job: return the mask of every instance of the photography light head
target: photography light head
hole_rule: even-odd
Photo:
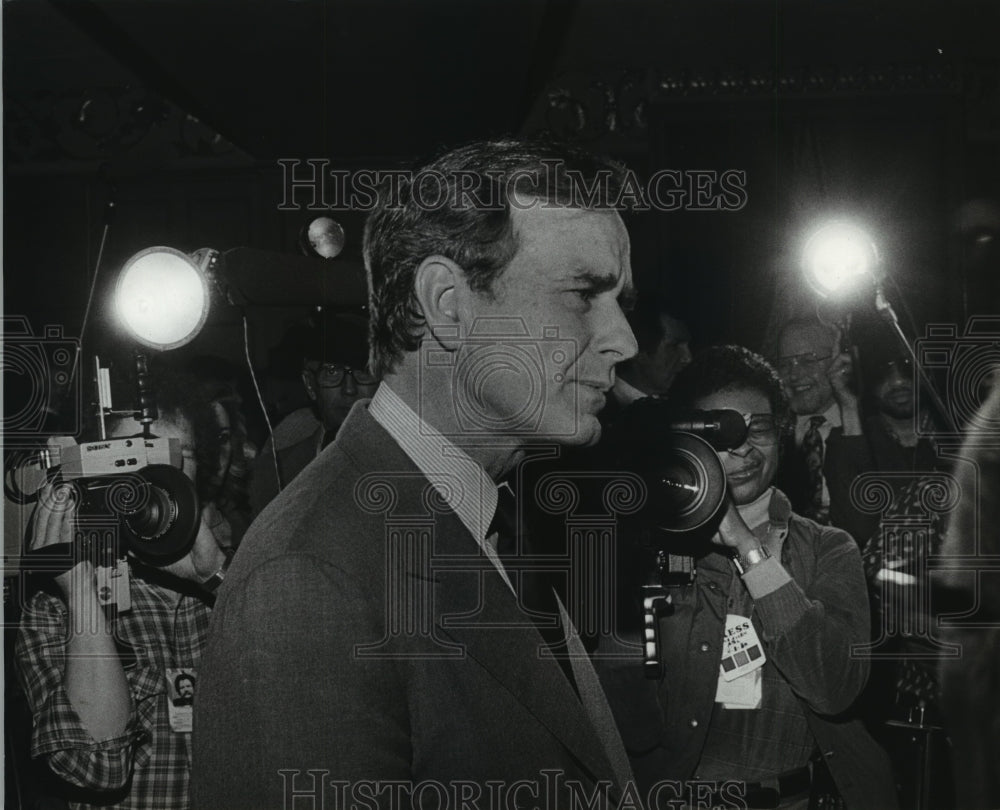
[[[881,262],[875,242],[865,229],[852,220],[840,218],[830,220],[813,229],[806,238],[802,251],[802,268],[808,283],[822,298],[834,301],[846,301],[878,280]]]
[[[190,256],[174,248],[158,246],[139,251],[126,262],[119,276],[114,296],[114,307],[120,321],[131,337],[145,347],[161,350],[170,350],[187,344],[199,334],[207,319],[210,306],[210,281],[219,258],[218,251],[207,249],[198,250]]]

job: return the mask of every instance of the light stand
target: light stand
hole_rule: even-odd
[[[816,229],[806,241],[803,253],[803,265],[809,285],[822,297],[829,300],[845,296],[841,322],[844,336],[849,332],[851,316],[846,296],[856,297],[860,286],[870,280],[873,286],[875,308],[880,317],[890,328],[916,370],[918,382],[926,392],[933,406],[950,432],[954,433],[958,430],[944,402],[927,373],[918,362],[913,348],[900,326],[898,318],[881,284],[885,274],[882,261],[874,242],[865,230],[849,220],[834,220]],[[856,375],[859,371],[856,346],[850,347]]]
[[[918,376],[918,382],[928,395],[948,431],[952,433],[957,433],[958,429],[943,400],[935,389],[933,382],[922,366],[917,360],[913,347],[900,326],[898,317],[890,302],[886,296],[880,278],[875,276],[875,309],[886,324],[887,323],[907,353]]]

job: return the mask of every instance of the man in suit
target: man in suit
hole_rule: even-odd
[[[364,249],[372,302],[372,370],[383,379],[373,398],[356,404],[331,445],[266,508],[247,536],[220,593],[195,701],[194,806],[208,810],[291,807],[297,798],[309,806],[392,806],[539,806],[551,793],[556,806],[568,806],[569,791],[588,799],[604,788],[618,795],[630,778],[629,764],[593,670],[562,607],[540,620],[518,608],[519,571],[499,558],[509,531],[501,519],[510,492],[503,482],[535,442],[587,445],[600,438],[599,411],[614,380],[614,366],[637,351],[619,301],[632,293],[628,235],[618,214],[581,189],[605,188],[613,201],[621,168],[578,152],[503,140],[454,150],[383,191],[366,225]],[[572,657],[558,661],[549,654],[534,620],[558,631]]]
[[[638,399],[648,396],[666,397],[675,378],[691,361],[690,333],[685,323],[669,314],[655,297],[639,297],[636,307],[629,315],[629,322],[638,342],[638,351],[635,357],[621,364],[609,399],[613,399],[615,405],[623,407]]]
[[[850,388],[852,365],[850,354],[839,349],[840,331],[834,326],[816,319],[801,318],[787,321],[779,332],[776,368],[795,417],[794,452],[783,459],[778,484],[789,497],[795,511],[824,525],[830,524],[830,490],[823,470],[826,452],[826,442],[834,428],[841,428],[844,436],[861,436],[862,428],[857,395]]]

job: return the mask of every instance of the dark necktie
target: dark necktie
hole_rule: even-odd
[[[522,525],[518,518],[516,497],[509,486],[501,485],[498,489],[498,500],[496,510],[487,532],[487,537],[497,534],[496,549],[510,581],[518,597],[519,606],[547,615],[543,617],[530,614],[542,638],[552,652],[574,690],[579,694],[572,671],[571,663],[566,654],[565,631],[560,620],[552,625],[551,616],[559,616],[558,604],[552,586],[544,572],[531,570],[524,567],[525,534],[521,529]]]
[[[828,510],[823,504],[823,480],[824,442],[820,429],[826,420],[823,415],[810,416],[810,423],[802,442],[802,450],[807,470],[808,490],[808,500],[804,510],[805,516],[823,524],[827,524],[829,520]]]
[[[497,533],[496,549],[502,561],[506,558],[515,558],[517,550],[518,527],[516,499],[510,487],[502,484],[498,489],[498,498],[496,510],[487,531],[487,538]],[[514,572],[508,571],[508,575],[517,590]]]

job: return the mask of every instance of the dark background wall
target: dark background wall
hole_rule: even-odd
[[[660,168],[746,172],[746,205],[736,212],[675,211],[639,213],[629,219],[637,278],[690,321],[698,341],[734,340],[766,348],[778,319],[813,304],[798,280],[797,248],[807,226],[831,212],[851,213],[871,225],[891,276],[904,286],[919,329],[927,319],[961,320],[972,311],[995,311],[996,303],[972,287],[983,272],[983,242],[964,243],[953,221],[963,202],[1000,195],[998,65],[991,34],[1000,18],[993,3],[905,4],[578,2],[397,3],[389,2],[126,3],[115,0],[6,3],[4,7],[5,103],[4,312],[27,315],[36,329],[51,322],[78,336],[110,198],[116,202],[88,332],[95,340],[106,323],[107,289],[125,258],[154,243],[181,248],[249,246],[275,252],[274,285],[289,284],[279,256],[295,254],[298,231],[309,213],[278,210],[285,192],[277,160],[321,158],[342,169],[402,166],[465,138],[547,132],[620,157],[643,178]],[[243,353],[233,312],[218,311],[207,344],[230,357]],[[251,311],[258,363],[290,313],[260,308]],[[358,261],[362,212],[337,212],[348,233],[343,262]]]
[[[869,224],[892,280],[888,290],[913,338],[930,322],[951,323],[960,334],[969,315],[1000,315],[1000,5],[993,0],[914,3],[910,0],[475,0],[10,0],[3,4],[3,307],[5,318],[25,318],[37,336],[50,324],[91,352],[118,337],[106,306],[117,271],[134,252],[159,243],[181,249],[249,247],[268,252],[257,280],[258,303],[247,308],[252,361],[260,371],[286,325],[317,302],[300,291],[306,274],[358,273],[363,211],[336,211],[348,237],[343,255],[318,271],[297,253],[298,231],[317,210],[281,210],[286,191],[279,160],[327,159],[331,168],[350,170],[404,167],[441,149],[475,138],[547,133],[618,157],[645,179],[659,169],[745,172],[745,204],[735,211],[645,211],[628,215],[636,279],[689,323],[699,345],[726,339],[769,351],[780,319],[817,306],[799,278],[798,251],[808,225],[833,213],[853,215]],[[195,348],[242,363],[243,331],[239,311],[218,301]],[[1,355],[9,415],[11,391],[24,393],[9,342]],[[25,750],[9,748],[7,761],[30,782]],[[83,335],[84,314],[93,285],[92,316]],[[19,437],[5,430],[5,449]]]

